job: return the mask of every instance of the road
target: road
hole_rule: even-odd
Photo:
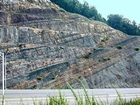
[[[68,90],[64,89],[66,90],[6,90],[5,99],[5,105],[20,105],[19,102],[20,104],[23,100],[24,105],[33,105],[33,100],[37,101],[38,102],[40,101],[45,102],[48,97],[46,96],[58,96],[59,92],[60,91],[66,98],[70,104],[70,105],[74,105],[75,101],[73,100],[75,100],[73,95],[71,91],[72,90]],[[99,100],[107,102],[107,98],[109,102],[111,102],[116,99],[118,95],[117,95],[116,91],[120,93],[123,99],[124,98],[128,100],[131,99],[138,97],[140,97],[140,88],[126,88],[122,89],[86,89],[88,93],[89,96],[93,96],[93,94],[95,98],[98,102]],[[81,94],[79,95],[84,96],[84,92],[83,89],[78,89],[74,90],[76,94]],[[0,90],[0,103],[2,100],[2,90]],[[1,105],[1,102],[0,104]]]

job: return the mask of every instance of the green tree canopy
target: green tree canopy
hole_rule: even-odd
[[[89,6],[88,2],[84,1],[84,4],[82,4],[77,0],[52,0],[50,1],[58,5],[62,8],[69,12],[76,13],[80,14],[88,18],[89,18],[100,21],[106,22],[105,18],[102,17],[101,14],[98,13],[97,9],[93,6]]]
[[[108,14],[108,18],[107,22],[109,26],[110,24],[110,26],[123,32],[130,35],[140,35],[140,29],[138,25],[137,27],[137,24],[133,19],[132,23],[129,19],[125,18],[124,19],[122,15],[114,14],[110,14],[109,16]]]

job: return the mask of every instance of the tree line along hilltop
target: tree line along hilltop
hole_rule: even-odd
[[[58,5],[65,10],[69,12],[76,13],[84,16],[92,20],[95,20],[100,21],[106,23],[110,26],[125,33],[129,35],[140,35],[140,24],[137,25],[136,21],[135,20],[131,21],[127,18],[125,18],[121,15],[117,14],[109,14],[106,20],[103,16],[102,18],[102,16],[94,6],[91,6],[87,3],[89,2],[84,1],[84,3],[82,4],[77,0],[52,0],[50,1]]]

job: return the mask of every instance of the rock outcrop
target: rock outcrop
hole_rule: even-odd
[[[20,89],[24,88],[28,89],[35,88],[67,88],[66,82],[70,83],[71,86],[75,88],[82,88],[79,80],[82,81],[86,88],[111,88],[140,87],[140,52],[135,49],[140,47],[140,38],[135,36],[129,36],[117,30],[116,30],[101,22],[89,20],[81,15],[69,13],[52,3],[48,0],[21,0],[23,1],[18,0],[13,3],[6,4],[1,2],[0,7],[1,8],[0,13],[0,51],[5,53],[6,57],[6,64],[7,88],[12,89]],[[0,88],[2,83],[0,79]],[[0,77],[3,75],[0,73]]]

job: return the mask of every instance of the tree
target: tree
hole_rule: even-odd
[[[82,7],[81,13],[82,15],[87,17],[88,19],[90,15],[89,14],[89,5],[85,0],[84,3]]]
[[[122,15],[114,14],[116,15],[111,14],[110,15],[109,14],[107,18],[109,19],[107,21],[109,25],[116,29],[121,29],[122,25],[123,16]]]
[[[92,6],[89,10],[90,18],[94,17],[95,20],[99,18],[97,18],[98,16],[98,12],[94,6]]]
[[[136,21],[134,19],[132,22],[133,26],[136,26]]]
[[[52,0],[50,1],[58,5],[62,8],[69,12],[76,13],[80,14],[88,18],[91,18],[99,21],[106,22],[105,18],[102,17],[101,14],[98,13],[97,9],[93,6],[89,6],[88,2],[84,1],[84,4],[82,4],[77,0]]]
[[[107,19],[108,25],[109,25],[114,28],[119,30],[127,34],[132,35],[140,35],[140,28],[139,28],[134,20],[132,22],[128,19],[127,18],[123,18],[123,16],[122,15],[114,14],[116,15],[111,14],[109,15],[108,16],[108,21]]]

